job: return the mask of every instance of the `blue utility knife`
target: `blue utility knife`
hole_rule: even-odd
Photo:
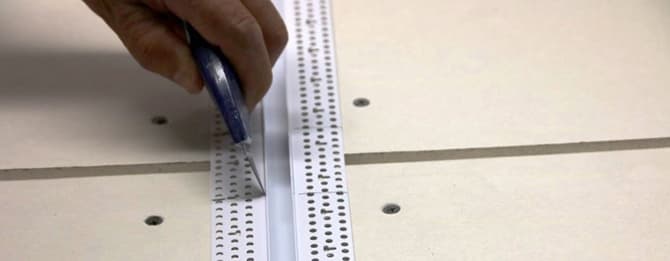
[[[265,192],[254,161],[252,157],[249,153],[249,148],[251,141],[249,134],[248,125],[249,112],[246,106],[237,75],[227,59],[218,47],[212,45],[208,42],[189,24],[184,21],[184,26],[188,43],[193,57],[198,67],[207,89],[215,103],[217,108],[222,116],[234,143],[241,148],[250,164],[253,173],[262,192]]]

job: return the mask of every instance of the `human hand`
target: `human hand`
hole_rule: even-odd
[[[260,101],[267,91],[272,81],[272,67],[285,47],[288,38],[286,28],[278,12],[270,0],[82,0],[105,21],[118,36],[131,54],[142,67],[172,80],[193,94],[202,91],[203,82],[187,44],[181,20],[189,22],[207,41],[221,48],[238,74],[248,107],[252,108]]]

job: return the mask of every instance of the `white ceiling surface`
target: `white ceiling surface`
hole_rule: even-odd
[[[210,256],[210,204],[208,187],[209,177],[207,172],[193,173],[172,173],[54,179],[0,182],[0,214],[0,252],[3,260],[58,260],[69,261],[82,260],[208,260]],[[165,220],[158,226],[149,226],[144,223],[147,216],[159,215]]]
[[[670,174],[669,149],[652,150],[486,159],[390,164],[358,165],[348,167],[350,200],[356,254],[359,261],[385,260],[390,261],[421,260],[431,261],[454,260],[670,260]],[[397,203],[402,208],[397,215],[382,214],[382,206],[387,203]]]
[[[670,136],[668,73],[670,66],[670,1],[579,1],[517,0],[504,2],[487,0],[462,1],[338,0],[334,2],[337,47],[347,153],[424,150]],[[670,210],[668,150],[654,150],[431,162],[348,166],[348,173],[357,260],[667,260],[669,255]],[[171,83],[140,70],[110,30],[78,0],[34,1],[7,0],[0,2],[0,154],[0,169],[154,163],[208,160],[209,104],[205,95],[189,96]],[[165,173],[157,174],[0,182],[0,214],[0,235],[0,251],[7,260],[150,260],[205,260],[209,258],[209,206],[207,173]],[[166,217],[164,225],[148,228],[142,220],[153,213]],[[400,203],[402,211],[389,217],[380,211],[383,203]],[[356,97],[370,97],[371,107],[353,108],[351,101]],[[159,126],[149,123],[153,115],[166,115],[169,124]]]
[[[388,260],[667,260],[670,255],[670,201],[669,150],[649,150],[506,158],[347,166],[350,200],[356,256],[359,261]],[[201,173],[170,173],[0,182],[0,190],[7,196],[0,198],[0,213],[13,213],[0,216],[0,251],[7,260],[145,260],[158,258],[162,260],[205,260],[209,258],[209,225],[208,174]],[[166,221],[158,227],[147,226],[142,222],[148,215],[162,215]],[[398,203],[402,208],[397,215],[386,215],[380,210],[385,203]]]
[[[423,0],[415,1],[393,0],[339,0],[334,3],[338,71],[343,109],[345,150],[350,153],[435,150],[481,147],[491,147],[664,137],[670,136],[670,87],[670,1],[660,0],[588,0],[522,0],[504,1],[482,0]],[[352,101],[357,97],[367,97],[372,102],[368,108],[353,107]]]
[[[18,0],[5,0],[0,3],[0,31],[4,34],[0,40],[0,52],[14,52],[18,50],[35,51],[33,50],[79,52],[110,52],[114,53],[123,51],[123,46],[114,34],[109,30],[105,28],[105,23],[86,7],[82,0],[63,0],[59,1],[47,0],[24,1]]]
[[[336,39],[345,131],[345,151],[351,153],[432,150],[662,137],[669,136],[670,119],[665,112],[670,111],[670,91],[664,84],[670,80],[670,39],[666,27],[670,22],[670,5],[664,1],[542,1],[518,0],[503,3],[489,0],[463,1],[424,0],[408,4],[404,1],[342,1],[334,1]],[[208,103],[206,95],[190,96],[168,81],[145,72],[130,58],[114,34],[81,1],[10,1],[0,2],[0,26],[3,36],[0,41],[0,76],[3,80],[0,91],[0,146],[14,152],[0,159],[0,168],[18,168],[131,164],[207,160]],[[166,115],[171,123],[164,126],[150,125],[149,120],[153,115]],[[371,105],[365,108],[352,107],[351,101],[358,97],[370,97]],[[105,147],[103,151],[90,152],[97,147]]]

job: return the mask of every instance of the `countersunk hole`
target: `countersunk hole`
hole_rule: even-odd
[[[355,98],[353,102],[354,106],[359,107],[365,107],[370,105],[370,100],[366,98]]]
[[[164,116],[159,116],[161,115],[152,117],[151,122],[156,125],[163,125],[168,123],[168,119]]]
[[[155,226],[159,225],[163,223],[163,217],[159,216],[150,216],[146,218],[144,222],[145,222],[146,225],[151,226]]]
[[[397,204],[393,203],[389,203],[385,205],[384,205],[382,209],[383,213],[391,215],[393,214],[397,214],[400,211],[401,207]]]

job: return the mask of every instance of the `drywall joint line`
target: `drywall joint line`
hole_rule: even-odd
[[[417,151],[371,152],[345,154],[346,165],[356,165],[451,160],[533,156],[582,153],[609,152],[632,150],[642,150],[670,148],[670,138],[651,138],[647,139],[640,139],[584,142],[532,145],[454,149]],[[18,169],[0,169],[0,181],[7,180],[21,180],[71,178],[131,175],[166,173],[205,172],[210,170],[210,161],[191,161],[189,162],[175,162],[140,164],[91,166],[77,167],[22,168]]]
[[[435,161],[508,157],[535,156],[565,154],[624,151],[629,150],[642,150],[670,148],[670,137],[658,138],[604,141],[533,145],[453,149],[420,151],[372,152],[345,154],[346,165],[355,165]],[[28,168],[6,169],[0,169],[0,181],[15,180],[50,179],[130,175],[170,173],[199,172],[206,172],[210,170],[210,161],[193,161],[191,162],[178,162],[139,164],[67,167]]]
[[[144,174],[171,173],[200,172],[208,172],[210,168],[210,161],[193,161],[191,162],[181,162],[161,163],[139,164],[115,165],[85,166],[69,167],[28,168],[10,169],[0,170],[0,181],[9,180],[55,179],[64,178],[77,178],[86,177],[109,176],[137,175]]]
[[[436,150],[416,151],[377,152],[346,154],[345,159],[347,165],[381,164],[388,163],[397,163],[452,160],[473,159],[532,156],[585,153],[606,152],[610,152],[632,150],[641,150],[670,148],[670,137],[662,138],[635,139],[625,140],[601,141],[568,143],[512,146]]]

